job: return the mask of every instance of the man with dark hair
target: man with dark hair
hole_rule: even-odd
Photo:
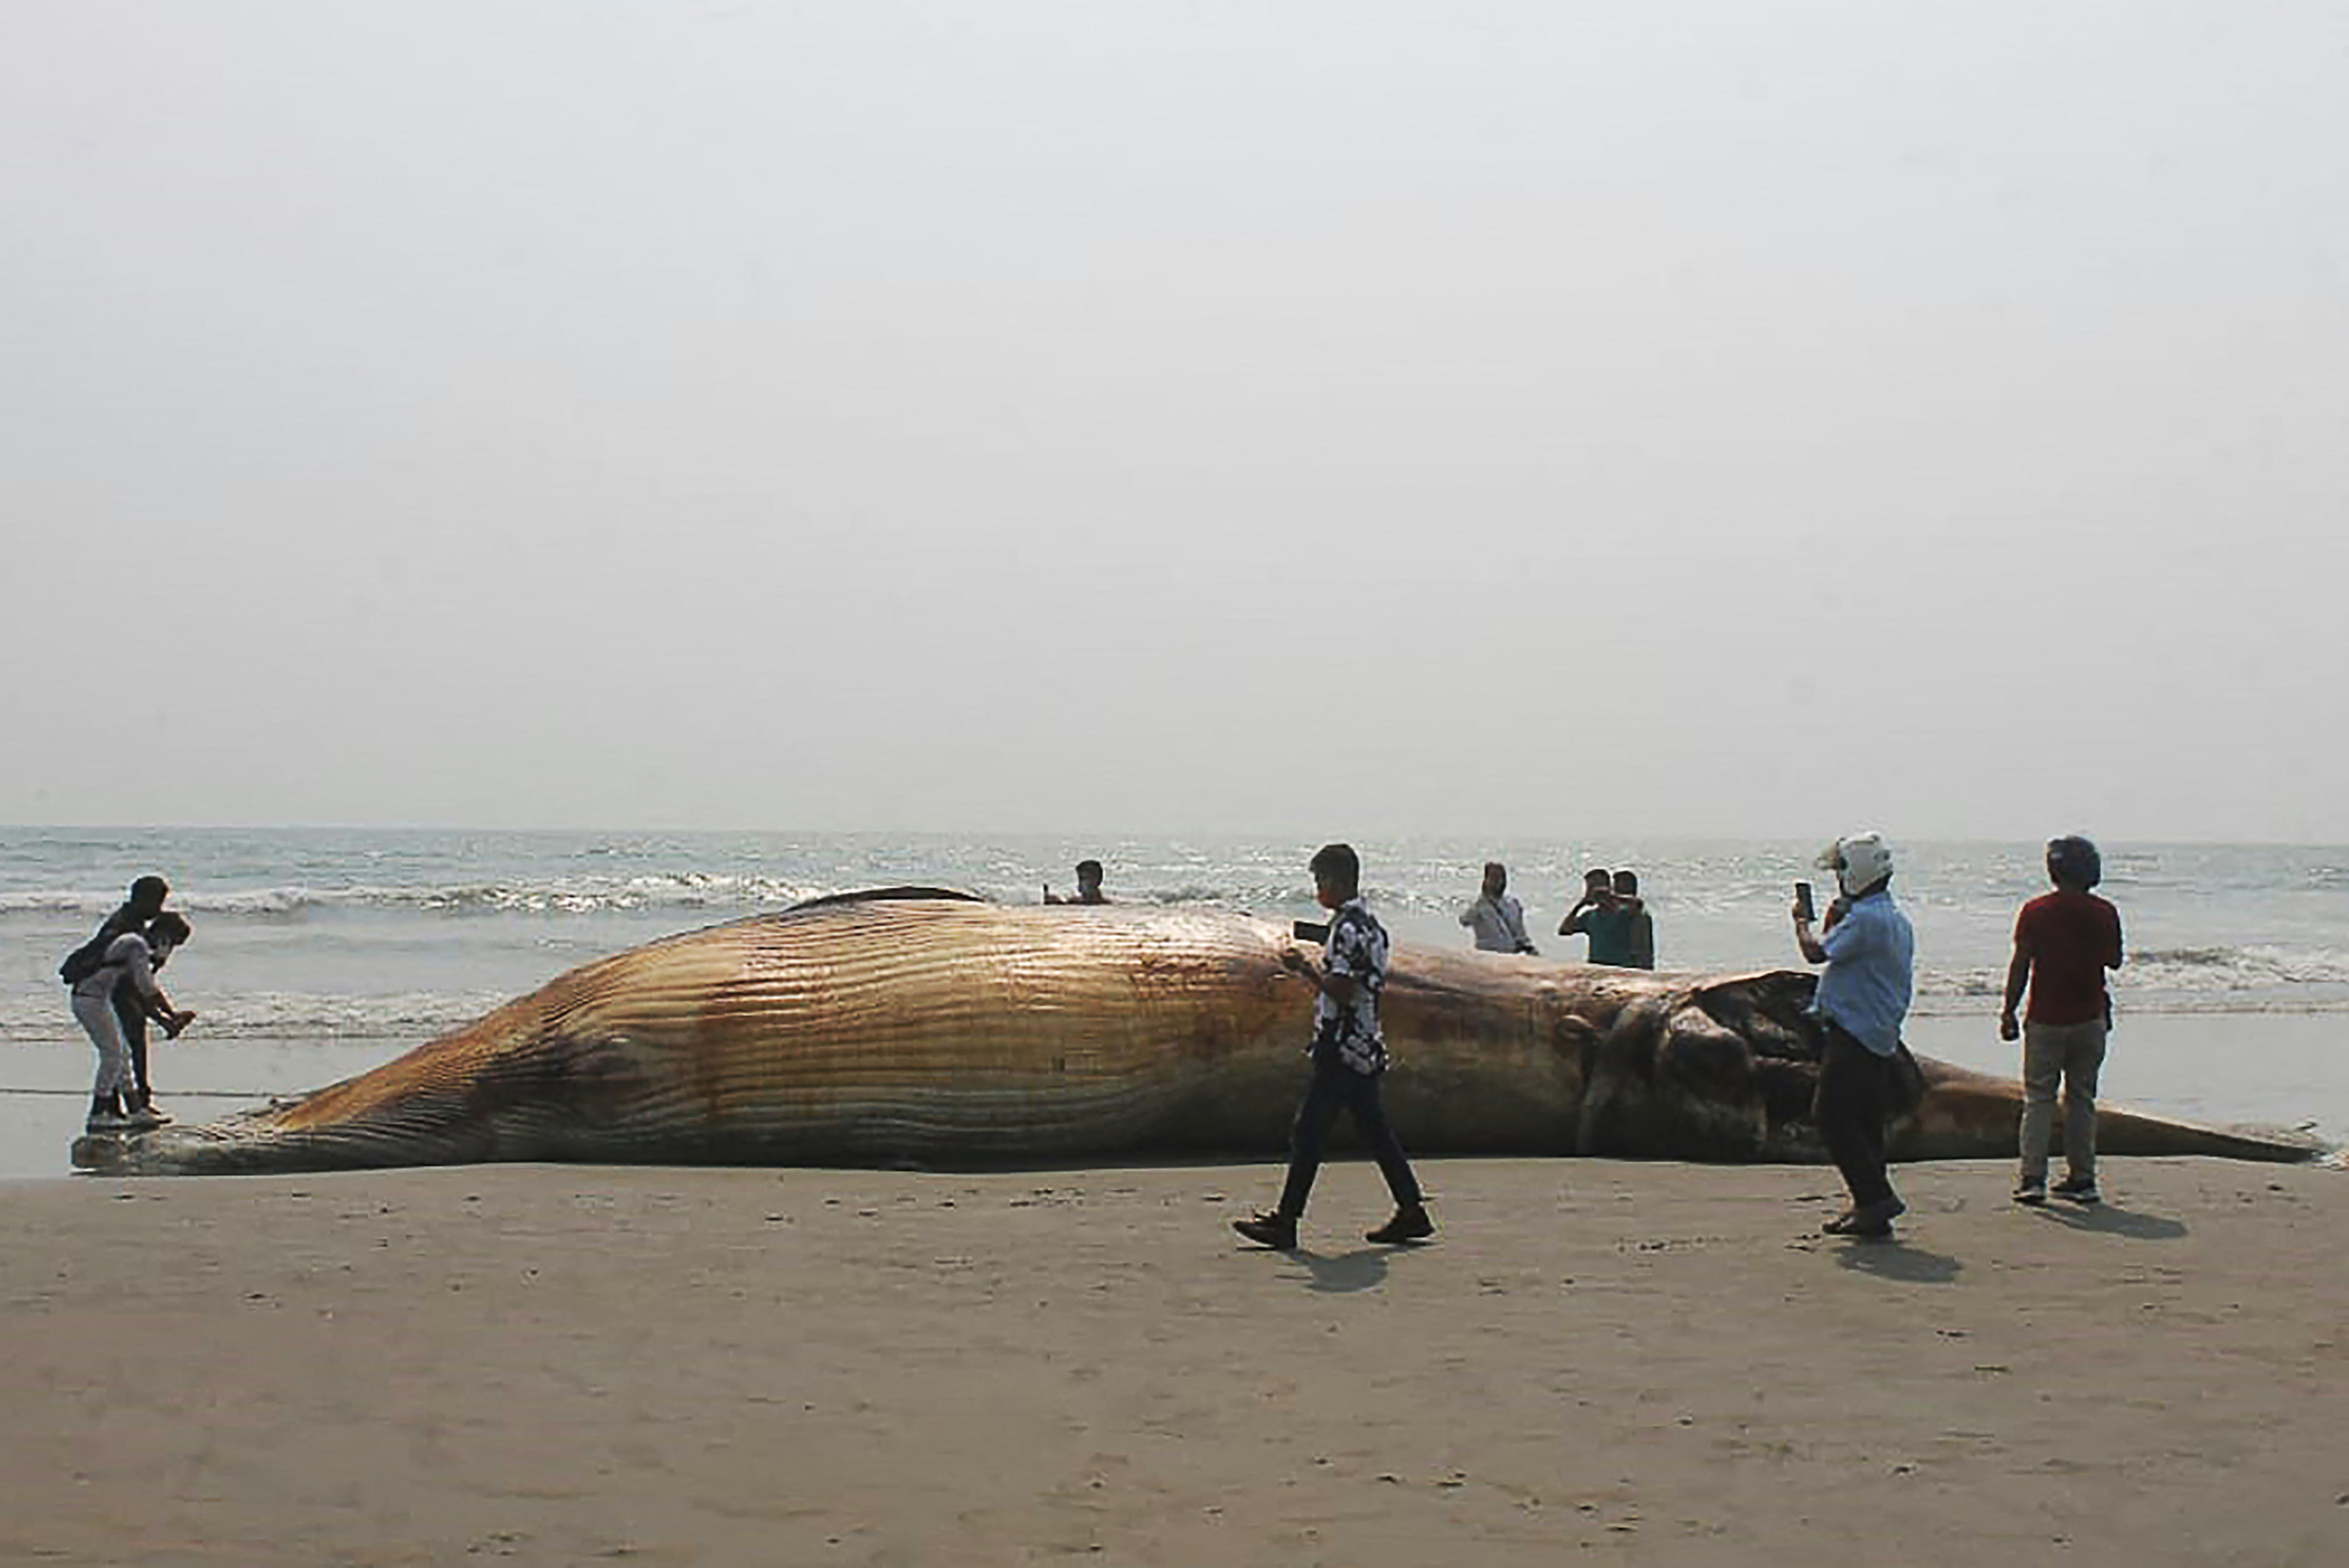
[[[1485,863],[1479,898],[1459,916],[1459,923],[1472,929],[1474,945],[1477,950],[1530,955],[1537,952],[1526,931],[1521,902],[1506,893],[1507,877],[1505,865],[1496,861]]]
[[[1326,935],[1324,965],[1319,972],[1295,947],[1283,950],[1282,963],[1316,988],[1311,1076],[1293,1127],[1291,1161],[1278,1208],[1233,1223],[1236,1231],[1248,1240],[1275,1250],[1292,1250],[1329,1133],[1341,1109],[1348,1111],[1376,1159],[1397,1206],[1393,1217],[1365,1238],[1381,1245],[1415,1241],[1433,1234],[1434,1229],[1412,1168],[1384,1115],[1379,1082],[1389,1063],[1377,1012],[1390,959],[1388,934],[1360,897],[1360,860],[1350,845],[1328,844],[1311,858],[1318,903],[1333,913]]]
[[[2064,1110],[2065,1179],[2052,1189],[2056,1196],[2086,1205],[2101,1200],[2095,1177],[2095,1096],[2112,1015],[2105,972],[2123,963],[2122,927],[2115,906],[2089,891],[2101,880],[2101,858],[2092,841],[2070,835],[2047,844],[2044,863],[2054,891],[2027,901],[2018,915],[2000,1021],[2001,1038],[2023,1041],[2024,1107],[2019,1130],[2020,1167],[2013,1199],[2033,1207],[2044,1202],[2056,1091],[2060,1080]],[[2028,985],[2029,1007],[2021,1024],[2016,1012]]]
[[[136,1101],[127,1041],[114,1006],[120,986],[129,985],[144,1012],[163,1022],[168,1033],[175,1037],[195,1015],[173,1007],[154,978],[154,969],[191,934],[187,920],[169,910],[155,916],[143,929],[115,936],[105,950],[102,962],[74,985],[71,1008],[98,1051],[98,1064],[86,1130],[92,1133],[142,1129],[160,1125],[168,1118]]]
[[[148,1030],[149,1015],[143,999],[126,972],[118,979],[111,1003],[128,1052],[129,1083],[124,1091],[126,1110],[145,1110],[152,1116],[152,1086],[149,1073]],[[106,919],[82,951],[99,959],[121,935],[141,931],[161,912],[171,891],[163,877],[150,874],[140,877],[130,885],[126,901]]]
[[[1651,971],[1655,968],[1654,929],[1652,918],[1640,896],[1636,873],[1627,869],[1616,869],[1612,875],[1612,889],[1618,905],[1630,912],[1627,966]]]
[[[1098,859],[1087,858],[1076,864],[1077,892],[1069,899],[1058,897],[1047,887],[1044,892],[1044,902],[1048,905],[1102,905],[1109,902],[1102,890],[1103,867]]]
[[[1634,915],[1640,910],[1636,898],[1627,903],[1618,896],[1608,870],[1595,867],[1586,872],[1584,892],[1560,922],[1557,935],[1585,934],[1588,937],[1588,963],[1630,968],[1633,955],[1632,932]]]

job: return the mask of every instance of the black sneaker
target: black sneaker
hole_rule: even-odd
[[[2095,1205],[2101,1201],[2101,1195],[2094,1177],[2067,1176],[2050,1189],[2054,1196],[2084,1205]]]
[[[1401,1244],[1423,1240],[1433,1234],[1435,1227],[1423,1204],[1401,1206],[1386,1224],[1366,1233],[1365,1240],[1377,1244]]]
[[[2036,1207],[2045,1203],[2048,1194],[2047,1186],[2044,1179],[2026,1178],[2019,1180],[2012,1194],[2013,1201],[2018,1204]]]
[[[1851,1214],[1842,1233],[1866,1239],[1883,1239],[1892,1235],[1892,1220],[1906,1211],[1906,1203],[1895,1196],[1858,1208]]]
[[[1297,1222],[1295,1219],[1272,1211],[1265,1211],[1248,1219],[1232,1221],[1232,1227],[1241,1236],[1269,1249],[1284,1251],[1293,1250],[1297,1244]]]

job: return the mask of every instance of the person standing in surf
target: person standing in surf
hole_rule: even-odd
[[[1588,962],[1596,965],[1633,967],[1633,920],[1644,910],[1637,897],[1625,900],[1618,896],[1614,883],[1606,868],[1592,868],[1586,873],[1584,893],[1562,919],[1557,934],[1563,936],[1580,934],[1588,936]]]
[[[1071,898],[1063,898],[1054,894],[1048,886],[1043,890],[1043,902],[1047,905],[1102,905],[1110,902],[1102,890],[1104,873],[1102,863],[1096,859],[1087,858],[1077,863],[1075,869],[1077,887],[1075,894]]]
[[[1825,1035],[1816,1100],[1817,1128],[1851,1195],[1851,1208],[1822,1227],[1826,1233],[1879,1239],[1890,1236],[1893,1220],[1906,1210],[1889,1179],[1884,1134],[1899,1090],[1895,1076],[1901,1026],[1912,995],[1914,941],[1912,927],[1890,897],[1893,857],[1879,833],[1867,832],[1838,839],[1816,862],[1837,875],[1840,895],[1829,907],[1820,933],[1813,935],[1810,909],[1799,898],[1792,911],[1796,945],[1808,962],[1824,964],[1813,1004]]]
[[[2054,890],[2028,901],[2018,914],[1999,1025],[2002,1040],[2023,1042],[2023,1077],[2025,1101],[2019,1129],[2020,1166],[2013,1199],[2024,1205],[2042,1205],[2049,1194],[2047,1173],[2058,1083],[2062,1087],[2067,1175],[2053,1188],[2054,1195],[2086,1205],[2101,1201],[2095,1174],[2096,1092],[2110,1027],[2111,1003],[2105,973],[2124,962],[2122,927],[2116,907],[2090,891],[2101,880],[2101,860],[2095,844],[2082,836],[2052,839],[2045,850],[2046,871]],[[2030,1004],[2020,1023],[2016,1014],[2027,986]]]
[[[1533,955],[1537,951],[1526,931],[1521,901],[1506,893],[1507,877],[1505,865],[1497,861],[1485,863],[1479,898],[1458,917],[1460,925],[1472,929],[1474,947],[1479,951]]]
[[[1275,1250],[1291,1250],[1320,1161],[1326,1138],[1341,1110],[1349,1112],[1381,1168],[1397,1207],[1391,1220],[1365,1235],[1373,1243],[1391,1244],[1420,1241],[1434,1233],[1421,1189],[1383,1111],[1379,1087],[1388,1063],[1377,1007],[1388,971],[1390,946],[1386,931],[1361,898],[1359,857],[1350,846],[1339,842],[1323,846],[1309,862],[1319,904],[1332,913],[1324,943],[1324,964],[1319,971],[1293,947],[1282,950],[1282,964],[1315,986],[1310,1079],[1294,1121],[1290,1168],[1277,1208],[1232,1224],[1242,1237]]]
[[[1612,889],[1619,903],[1630,911],[1628,932],[1628,967],[1650,970],[1656,968],[1653,919],[1640,895],[1637,875],[1632,870],[1618,868],[1612,872]]]

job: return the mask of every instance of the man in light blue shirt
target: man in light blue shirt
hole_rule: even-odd
[[[1818,858],[1820,867],[1836,870],[1841,895],[1829,909],[1821,932],[1814,936],[1807,910],[1798,903],[1794,913],[1795,941],[1806,961],[1825,964],[1813,1002],[1825,1035],[1816,1106],[1820,1133],[1850,1192],[1853,1206],[1823,1227],[1829,1233],[1879,1238],[1891,1234],[1891,1221],[1906,1209],[1889,1183],[1884,1152],[1884,1128],[1895,1104],[1894,1062],[1911,995],[1914,948],[1913,929],[1889,896],[1893,857],[1880,835],[1869,831],[1840,839]]]

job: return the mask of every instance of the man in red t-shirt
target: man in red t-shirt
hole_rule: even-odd
[[[2045,864],[2055,891],[2027,901],[2018,916],[2000,1024],[2002,1039],[2023,1038],[2024,1106],[2019,1129],[2021,1165],[2014,1201],[2031,1205],[2044,1203],[2054,1106],[2059,1080],[2063,1090],[2067,1176],[2053,1189],[2054,1195],[2088,1205],[2101,1200],[2095,1179],[2095,1093],[2112,1015],[2105,972],[2123,963],[2122,927],[2115,906],[2090,892],[2101,878],[2100,856],[2090,840],[2075,835],[2050,841]],[[2030,1001],[2023,1025],[2016,1020],[2027,982]]]

